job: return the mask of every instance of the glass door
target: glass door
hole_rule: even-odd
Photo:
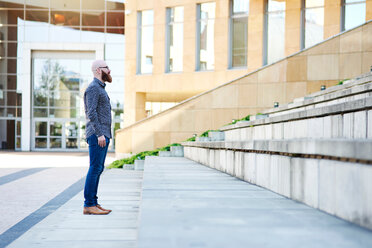
[[[94,52],[89,53],[48,51],[49,52],[35,51],[32,55],[32,139],[31,145],[33,150],[64,150],[68,151],[75,150],[84,150],[88,148],[84,145],[85,139],[84,135],[85,119],[83,97],[85,89],[91,81],[92,77],[90,69],[91,64],[95,56]]]

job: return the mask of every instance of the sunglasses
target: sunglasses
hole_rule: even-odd
[[[103,67],[98,67],[101,68],[105,68],[109,70],[109,67],[107,66]]]

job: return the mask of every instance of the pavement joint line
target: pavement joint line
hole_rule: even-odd
[[[14,181],[31,175],[47,169],[49,169],[52,167],[45,167],[41,168],[34,168],[26,169],[9,174],[4,176],[0,177],[0,186]]]
[[[45,204],[37,210],[10,228],[0,235],[0,247],[5,247],[10,244],[21,236],[31,228],[48,216],[80,192],[82,191],[85,181],[85,177],[83,177],[52,199]]]

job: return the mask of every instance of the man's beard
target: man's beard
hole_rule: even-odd
[[[102,79],[104,82],[108,82],[111,83],[112,82],[112,78],[110,74],[104,73],[106,72],[102,71]]]

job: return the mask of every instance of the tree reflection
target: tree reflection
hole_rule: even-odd
[[[58,91],[56,93],[55,90],[59,89],[61,82],[65,81],[65,68],[60,65],[58,61],[53,62],[51,59],[47,59],[42,68],[42,72],[38,82],[37,83],[38,89],[34,91],[34,106],[48,106],[48,101],[49,91],[51,98],[57,97]]]

